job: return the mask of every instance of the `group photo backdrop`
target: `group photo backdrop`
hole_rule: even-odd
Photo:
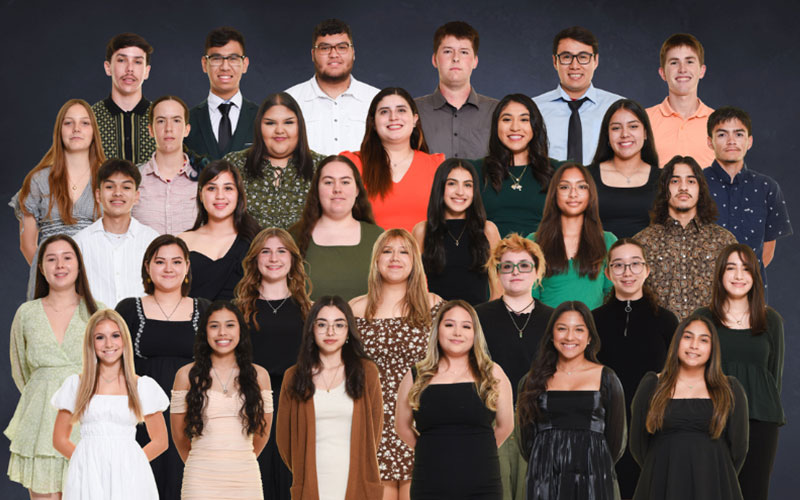
[[[151,100],[168,93],[180,96],[191,108],[208,96],[208,80],[200,65],[206,33],[217,26],[230,25],[244,33],[250,65],[242,80],[242,95],[258,104],[268,95],[310,78],[314,70],[310,55],[312,29],[319,21],[333,17],[346,21],[352,28],[356,55],[353,76],[376,87],[401,86],[416,97],[433,92],[439,77],[431,64],[433,32],[443,23],[458,19],[472,24],[480,34],[479,63],[471,78],[477,92],[499,99],[510,92],[536,96],[558,86],[551,56],[552,37],[561,29],[578,24],[589,29],[600,39],[599,64],[593,85],[635,100],[648,107],[663,101],[668,89],[658,74],[660,45],[673,32],[692,32],[705,47],[706,75],[698,87],[701,100],[713,108],[732,104],[752,114],[754,143],[745,160],[748,166],[777,179],[783,190],[796,231],[800,232],[800,198],[793,196],[800,182],[797,158],[800,152],[797,130],[800,108],[794,95],[800,87],[799,44],[795,2],[705,2],[693,0],[658,2],[587,0],[422,1],[418,0],[336,2],[308,0],[294,2],[181,0],[124,2],[87,0],[77,3],[5,0],[0,7],[0,36],[6,59],[0,83],[4,106],[0,118],[0,134],[6,157],[0,172],[0,256],[0,427],[5,430],[20,396],[10,375],[8,334],[15,311],[24,300],[29,267],[19,250],[18,223],[7,203],[49,147],[57,110],[69,98],[82,98],[92,104],[110,93],[110,80],[102,70],[106,43],[117,33],[131,31],[142,35],[155,49],[143,94]],[[776,255],[768,269],[770,304],[785,318],[786,356],[782,398],[788,422],[782,429],[771,486],[771,499],[793,498],[800,489],[800,477],[796,472],[800,435],[800,353],[798,293],[797,236],[778,240]],[[27,490],[7,479],[8,439],[0,443],[0,499],[29,499]]]

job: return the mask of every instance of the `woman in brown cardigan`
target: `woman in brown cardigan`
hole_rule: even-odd
[[[286,370],[277,419],[276,440],[281,456],[293,474],[292,500],[342,499],[347,500],[380,500],[383,495],[377,460],[377,449],[380,442],[383,419],[383,403],[377,366],[367,358],[362,346],[351,309],[341,297],[327,296],[319,299],[310,310],[305,323],[297,364]]]

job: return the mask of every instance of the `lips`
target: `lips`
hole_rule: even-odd
[[[231,339],[217,339],[214,341],[217,346],[222,347],[227,347],[232,343]]]

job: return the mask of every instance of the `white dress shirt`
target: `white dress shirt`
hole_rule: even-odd
[[[321,90],[315,76],[305,82],[296,85],[286,90],[297,102],[301,109],[306,124],[308,140],[311,150],[324,155],[338,154],[343,151],[359,151],[364,136],[366,117],[372,100],[379,91],[379,89],[358,81],[351,75],[349,88],[334,100]]]
[[[231,124],[231,136],[235,133],[243,100],[241,91],[238,91],[230,100],[224,100],[210,91],[207,101],[212,130],[216,139],[218,140],[218,130],[222,115],[221,111],[218,108],[220,104],[231,102],[234,105],[229,108],[228,114]]]
[[[128,297],[141,297],[144,293],[141,272],[142,262],[146,248],[159,234],[153,229],[138,222],[132,217],[127,232],[119,235],[106,232],[101,219],[80,231],[73,237],[80,248],[92,295],[96,299],[112,308],[121,300]]]

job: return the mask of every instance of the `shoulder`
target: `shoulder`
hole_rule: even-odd
[[[129,297],[127,298],[123,299],[116,304],[115,309],[117,312],[125,318],[125,316],[136,309],[137,297]]]
[[[433,104],[434,94],[433,93],[414,98],[415,102],[422,112],[422,108],[425,108],[425,111],[432,109]]]
[[[377,365],[372,361],[368,359],[362,359],[361,361],[367,380],[379,380],[379,371]]]
[[[290,386],[294,379],[297,369],[297,365],[293,365],[287,369],[284,373],[284,375],[281,387],[285,389]]]
[[[289,94],[296,100],[302,100],[311,92],[312,88],[311,84],[311,80],[307,80],[302,82],[298,83],[287,89],[285,92]],[[314,78],[312,75],[312,79]]]
[[[153,391],[157,389],[160,391],[161,389],[159,384],[152,378],[148,376],[144,375],[136,376],[137,380],[137,387],[140,392],[145,391]]]
[[[508,381],[508,378],[501,366],[497,362],[493,362],[492,369],[492,376],[496,379],[500,381]]]
[[[256,372],[258,384],[262,390],[267,390],[271,388],[270,378],[267,370],[263,367],[257,364],[252,364]]]
[[[615,242],[616,242],[618,238],[612,233],[607,231],[603,231],[604,241],[607,249]]]
[[[622,386],[620,381],[617,375],[613,369],[604,365],[602,365],[601,382],[603,386],[616,388],[617,387],[621,390]]]
[[[548,91],[532,98],[537,105],[538,106],[548,103],[558,98],[561,96],[560,91],[557,87],[556,89]]]
[[[360,221],[361,226],[362,230],[362,236],[368,238],[373,242],[385,231],[381,227],[376,224],[364,221]]]
[[[726,245],[730,243],[736,243],[737,241],[734,235],[730,231],[715,223],[706,224],[706,230],[710,234],[719,239],[721,243]]]
[[[250,149],[248,148],[238,151],[230,152],[223,157],[223,159],[229,161],[237,167],[242,168],[246,161]]]
[[[414,225],[411,232],[415,239],[420,242],[424,239],[426,228],[427,221],[423,220]]]
[[[35,299],[22,303],[18,308],[15,315],[21,319],[27,319],[30,315],[35,314],[40,314],[43,310],[41,305],[41,299]]]
[[[501,238],[499,231],[495,223],[487,219],[487,220],[484,226],[484,233],[486,234],[487,238],[491,236],[492,237],[499,241]]]
[[[743,387],[736,377],[732,376],[727,376],[728,382],[734,395],[734,399],[740,401],[747,401],[747,397]]]
[[[356,166],[360,171],[362,165],[361,161],[360,152],[358,151],[343,151],[339,154],[351,160]]]
[[[428,299],[430,307],[433,308],[443,303],[444,303],[444,299],[438,295],[434,293],[430,292],[428,292]]]
[[[350,300],[349,303],[353,313],[357,317],[363,317],[365,313],[366,309],[367,299],[367,295],[361,295]]]
[[[595,89],[598,100],[602,100],[608,106],[609,106],[618,100],[625,98],[620,95],[601,89],[595,87]]]
[[[637,392],[641,391],[645,391],[648,393],[652,393],[657,385],[659,380],[658,374],[652,371],[648,371],[642,378],[639,383],[638,387]]]
[[[656,236],[663,230],[663,226],[659,224],[652,224],[652,223],[634,235],[632,238],[644,245],[650,244],[652,239]]]
[[[359,80],[358,80],[351,76],[351,91],[356,94],[357,94],[360,99],[367,101],[371,101],[378,92],[380,92],[380,89]]]
[[[175,390],[187,390],[190,388],[189,375],[190,370],[194,366],[194,362],[180,367],[175,376],[173,388]]]

